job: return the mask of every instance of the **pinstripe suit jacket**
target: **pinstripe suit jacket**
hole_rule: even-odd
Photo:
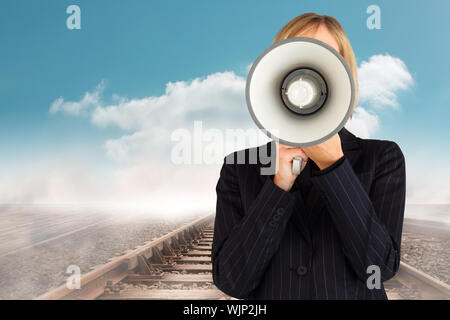
[[[320,171],[313,161],[309,161],[297,179],[292,190],[286,192],[273,183],[273,175],[261,175],[260,170],[264,165],[258,160],[256,164],[223,164],[217,186],[217,203],[212,250],[213,281],[220,290],[233,297],[244,299],[387,299],[382,282],[393,277],[399,269],[401,236],[405,203],[405,159],[398,145],[393,141],[360,139],[344,128],[339,132],[344,157],[327,169]],[[372,265],[380,267],[381,288],[368,289],[367,281],[374,271],[367,268]],[[249,149],[233,153],[230,157],[249,156]],[[273,142],[257,148],[267,148],[269,153],[275,150]]]

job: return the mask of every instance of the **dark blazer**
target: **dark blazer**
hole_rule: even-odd
[[[389,280],[399,269],[401,238],[405,201],[405,159],[398,145],[391,141],[358,138],[344,128],[339,132],[344,156],[332,166],[322,171],[310,159],[289,193],[274,184],[272,175],[261,175],[260,170],[264,165],[259,161],[255,164],[223,164],[217,186],[217,203],[212,250],[213,281],[220,290],[233,297],[244,299],[387,299],[384,287],[371,289],[367,285],[367,280],[374,272],[367,267],[374,265],[380,267],[381,281]],[[230,157],[249,157],[249,149],[233,153]],[[257,149],[266,148],[270,153],[274,148],[274,141]]]

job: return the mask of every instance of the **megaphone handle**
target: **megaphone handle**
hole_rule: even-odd
[[[296,157],[293,159],[292,170],[293,174],[298,175],[300,174],[302,166],[303,159],[300,157]]]

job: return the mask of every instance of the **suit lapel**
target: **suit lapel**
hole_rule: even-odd
[[[355,165],[360,155],[361,150],[359,145],[358,138],[355,136],[349,131],[344,127],[343,127],[339,133],[341,140],[342,149],[345,156],[348,160],[352,167]]]

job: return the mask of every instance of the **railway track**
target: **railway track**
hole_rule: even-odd
[[[175,300],[194,299],[235,300],[215,287],[212,280],[211,257],[211,247],[213,236],[213,229],[214,215],[208,215],[173,231],[160,238],[149,242],[122,256],[114,258],[107,263],[81,276],[81,287],[77,289],[70,289],[64,284],[36,298],[39,300],[80,299],[120,300],[139,299],[168,299]],[[395,277],[384,283],[389,299],[441,299],[448,300],[450,296],[450,287],[443,283],[406,264],[401,263],[400,271]]]
[[[84,300],[99,299],[187,299],[233,299],[222,292],[213,285],[211,263],[211,247],[213,236],[213,230],[214,214],[196,220],[138,248],[121,256],[114,258],[107,263],[81,276],[81,287],[77,289],[70,289],[64,284],[36,298],[40,300],[80,299]]]
[[[413,300],[450,300],[450,286],[443,282],[438,280],[411,266],[401,261],[399,271],[395,277],[384,283],[385,288],[389,299],[396,300],[402,299]]]

